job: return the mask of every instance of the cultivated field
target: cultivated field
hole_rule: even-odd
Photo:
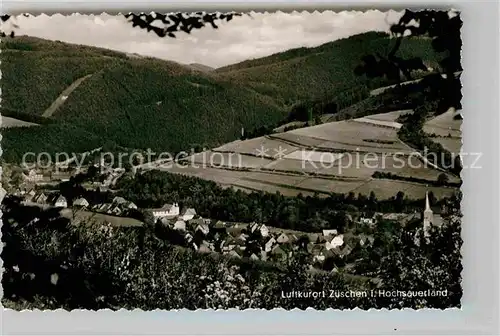
[[[317,178],[308,178],[296,185],[297,188],[311,189],[319,192],[328,193],[347,193],[355,189],[365,183],[364,181],[348,181],[327,179]]]
[[[260,137],[242,141],[235,141],[217,148],[213,149],[214,152],[230,152],[274,158],[281,149],[281,153],[285,155],[295,151],[300,148],[287,143],[286,142],[274,140],[270,138],[264,137]]]
[[[365,147],[379,149],[384,149],[391,152],[408,150],[403,144],[399,144],[396,128],[377,125],[373,123],[385,123],[382,121],[378,121],[367,119],[361,119],[361,121],[352,120],[328,123],[310,127],[294,130],[287,132],[293,135],[298,136],[313,138],[317,141],[323,140],[323,142],[314,144],[313,146],[323,146],[326,141],[335,143],[344,144],[350,146]]]
[[[368,195],[373,191],[379,199],[391,198],[401,191],[411,198],[422,198],[427,190],[432,190],[437,198],[451,195],[457,189],[442,187],[428,187],[424,184],[390,179],[373,179],[374,172],[390,173],[400,178],[415,178],[431,182],[437,181],[441,171],[425,165],[416,155],[411,155],[412,149],[398,139],[397,132],[400,125],[394,121],[401,115],[412,111],[406,110],[368,116],[363,118],[345,121],[333,122],[252,139],[232,142],[220,147],[189,157],[185,167],[175,164],[167,164],[151,169],[159,169],[214,181],[225,187],[232,187],[246,191],[259,190],[273,193],[279,191],[282,195],[292,196],[300,194],[309,195],[318,194],[324,196],[332,192],[339,193],[353,192]],[[449,182],[459,182],[458,178],[448,174]],[[430,124],[441,126],[443,121],[437,120]]]
[[[288,143],[298,147],[305,148],[313,148],[319,145],[325,141],[323,140],[312,137],[305,135],[301,135],[296,133],[292,133],[290,130],[289,132],[273,134],[268,137],[272,139],[280,141],[278,142]]]
[[[370,141],[369,139],[363,139],[364,145],[360,145],[335,142],[331,141],[327,141],[322,143],[315,148],[318,150],[324,151],[345,152],[375,153],[383,154],[386,153],[396,153],[409,154],[413,151],[408,147],[396,140],[392,141],[387,141],[382,144]]]
[[[430,134],[434,134],[441,137],[446,137],[461,138],[461,130],[462,120],[458,119],[453,119],[456,114],[454,110],[451,109],[446,112],[430,120],[425,123],[423,128],[426,133]]]
[[[462,135],[461,129],[462,123],[462,119],[455,119],[456,113],[452,108],[446,112],[428,121],[424,124],[423,131],[430,135],[433,135],[432,140],[442,145],[444,148],[452,153],[458,153],[461,151],[462,143],[461,139]]]
[[[358,118],[353,121],[369,124],[375,126],[377,126],[391,128],[399,130],[401,128],[402,124],[394,121],[382,120],[374,119],[366,117],[361,117],[363,118]]]
[[[226,152],[207,151],[195,154],[183,160],[194,166],[224,168],[234,169],[257,168],[264,166],[272,162],[272,160],[266,158],[247,155],[235,152]]]
[[[459,138],[451,138],[437,137],[433,137],[432,140],[440,144],[447,150],[452,153],[460,153],[462,146],[462,140]]]
[[[349,179],[366,180],[372,177],[375,172],[391,173],[401,177],[412,177],[431,181],[435,181],[442,172],[427,166],[419,159],[415,156],[409,156],[375,155],[367,155],[359,153],[347,153],[333,163],[325,162],[321,163],[313,161],[304,161],[288,159],[277,160],[262,168],[263,169],[278,172],[283,172],[327,175],[343,179]],[[447,173],[450,182],[459,182],[459,178]]]
[[[400,111],[396,111],[385,113],[371,115],[364,117],[366,118],[374,120],[389,121],[396,121],[400,116],[412,113],[414,112],[411,110],[398,110]]]
[[[344,153],[321,152],[321,151],[299,150],[282,157],[285,159],[289,159],[303,161],[311,161],[320,163],[325,164],[333,164],[344,156]]]

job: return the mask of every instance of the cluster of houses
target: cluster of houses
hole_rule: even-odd
[[[42,191],[37,191],[34,189],[31,189],[14,195],[22,197],[25,203],[37,204],[43,206],[52,206],[57,207],[64,208],[68,207],[68,203],[65,197],[57,193],[45,193]]]
[[[114,186],[117,182],[123,175],[125,173],[125,169],[123,168],[108,168],[106,173],[102,174],[102,179],[99,181],[93,181],[90,185],[94,188],[106,188]],[[94,167],[98,168],[102,167],[96,164],[95,163]]]
[[[372,246],[374,242],[374,237],[363,233],[355,235],[350,233],[338,234],[337,230],[323,230],[322,234],[314,234],[314,237],[317,237],[315,243],[307,246],[308,251],[313,255],[313,262],[321,263],[329,258],[334,257],[343,258],[348,255],[358,246],[366,248]]]
[[[122,197],[114,197],[111,203],[106,203],[98,204],[94,205],[91,209],[96,212],[119,216],[126,215],[129,211],[133,210],[137,210],[138,208],[133,202],[129,201]],[[73,206],[88,207],[89,205],[88,203],[84,198],[79,198],[73,202]]]
[[[320,264],[330,257],[337,257],[342,258],[351,253],[356,246],[367,247],[373,244],[374,240],[373,236],[362,234],[358,235],[346,234],[338,234],[337,230],[324,230],[320,233],[301,233],[293,231],[287,231],[276,229],[272,230],[264,224],[253,223],[249,224],[240,224],[226,223],[222,221],[198,217],[194,208],[186,208],[180,211],[178,203],[164,205],[159,208],[149,209],[156,222],[168,230],[164,236],[173,242],[203,253],[219,253],[238,258],[246,257],[253,260],[272,261],[282,261],[292,256],[295,251],[301,249],[311,254],[314,263]]]
[[[36,169],[31,169],[28,171],[22,173],[23,181],[27,183],[36,184],[41,184],[55,182],[61,182],[68,181],[72,175],[72,172],[65,170],[61,170],[53,171],[49,169],[42,170]]]

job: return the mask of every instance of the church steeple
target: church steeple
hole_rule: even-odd
[[[426,202],[425,211],[433,211],[430,208],[430,204],[428,196],[428,191],[426,191],[426,196],[425,198]]]
[[[427,236],[429,235],[429,230],[431,223],[433,219],[433,212],[431,208],[430,209],[430,204],[427,190],[426,192],[425,201],[425,209],[423,213],[423,225],[424,235]]]

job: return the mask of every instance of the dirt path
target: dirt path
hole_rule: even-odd
[[[76,80],[63,91],[52,103],[44,112],[42,115],[44,117],[51,117],[54,112],[61,106],[62,106],[68,97],[81,83],[93,75],[89,74]]]

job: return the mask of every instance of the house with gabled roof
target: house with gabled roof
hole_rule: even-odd
[[[130,201],[128,201],[122,205],[124,206],[124,207],[128,209],[138,209],[137,205],[134,203]]]
[[[121,205],[127,203],[126,199],[122,197],[116,196],[118,197],[114,197],[112,203],[116,205]]]
[[[212,248],[211,250],[210,245],[207,241],[203,241],[200,245],[198,249],[199,252],[204,253],[208,253],[212,252]]]
[[[263,224],[259,224],[254,222],[255,223],[250,224],[249,229],[250,232],[253,233],[257,231],[259,231],[262,237],[266,237],[269,236],[269,228]]]
[[[28,173],[26,174],[23,173],[23,178],[30,182],[36,182],[40,181],[44,179],[44,177],[43,173],[38,171],[35,169],[30,169]]]
[[[218,229],[222,229],[225,228],[225,223],[223,221],[217,220],[214,225],[214,228]]]
[[[180,218],[181,216],[182,220],[187,221],[192,219],[196,216],[196,212],[194,208],[184,208],[180,213]]]
[[[118,216],[121,214],[122,214],[122,210],[119,206],[115,206],[110,210],[110,214],[111,213]]]
[[[252,222],[249,226],[250,233],[251,231],[252,233],[256,231],[259,227],[259,224],[255,222]]]
[[[54,206],[57,207],[61,207],[66,208],[68,204],[66,198],[64,196],[60,195],[56,200],[54,203]]]
[[[202,224],[198,224],[195,229],[195,233],[197,231],[199,231],[205,235],[209,235],[208,234],[210,231],[209,225],[204,223]]]
[[[237,238],[238,239],[245,242],[249,237],[249,235],[245,233],[241,233]]]
[[[239,237],[242,232],[242,231],[241,227],[238,227],[234,226],[226,229],[227,233],[232,237]]]
[[[184,237],[186,242],[188,243],[192,242],[194,238],[192,234],[188,232],[187,232]]]
[[[344,235],[340,235],[333,237],[331,240],[326,242],[325,244],[325,248],[329,250],[330,249],[331,249],[342,246],[344,243]]]
[[[43,192],[37,195],[33,198],[33,201],[39,204],[45,204],[47,202],[48,198],[47,194],[46,196]]]
[[[178,220],[176,221],[175,222],[173,228],[176,230],[186,231],[186,222],[182,220]]]
[[[78,198],[74,201],[73,202],[73,206],[82,207],[88,207],[89,205],[89,203],[85,198],[81,197],[79,198]]]
[[[262,224],[259,229],[262,236],[263,237],[268,237],[270,232],[269,228],[266,225]]]
[[[328,230],[322,230],[322,233],[324,237],[332,236],[336,236],[338,233],[339,232],[335,229],[330,229]]]
[[[29,189],[24,195],[24,200],[28,202],[29,202],[33,201],[36,195],[36,190],[34,189]]]
[[[241,258],[242,256],[242,252],[237,249],[234,249],[230,251],[226,254],[228,255],[235,258]]]
[[[222,242],[226,242],[225,243],[221,245],[221,249],[226,252],[232,250],[236,247],[236,243],[234,239],[235,238],[229,238],[226,240]]]
[[[196,219],[192,219],[186,222],[190,223],[189,224],[193,229],[197,227],[199,225],[203,225],[204,223],[204,222],[202,218],[194,218]]]
[[[289,241],[289,238],[287,234],[283,233],[282,233],[278,236],[277,241],[277,242],[281,244],[286,243]]]
[[[272,237],[265,243],[264,250],[266,252],[270,252],[275,244],[277,244],[276,238]]]
[[[254,253],[252,253],[252,255],[250,257],[251,260],[259,260],[259,257]]]

